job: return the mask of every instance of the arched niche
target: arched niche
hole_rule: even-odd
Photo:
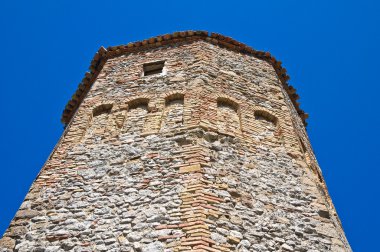
[[[109,131],[111,115],[111,111],[113,106],[112,104],[102,104],[98,106],[97,106],[93,109],[91,114],[90,117],[88,128],[85,135],[85,139],[102,140],[100,139],[105,138]]]
[[[231,99],[223,97],[219,97],[218,99],[217,97],[217,127],[219,132],[224,133],[236,135],[241,133],[241,132],[240,109],[239,104]]]
[[[184,123],[184,95],[180,93],[175,93],[170,95],[165,98],[165,106],[163,112],[162,120],[161,125],[161,131],[170,131],[170,130],[178,128],[183,127]]]
[[[255,131],[260,139],[268,139],[273,138],[279,135],[279,125],[278,118],[271,113],[265,110],[264,110],[259,109],[254,111],[254,116],[255,120],[254,125]]]
[[[148,110],[149,99],[147,98],[138,98],[128,102],[126,117],[122,132],[124,133],[135,134],[139,134],[143,131],[145,123],[147,118]]]

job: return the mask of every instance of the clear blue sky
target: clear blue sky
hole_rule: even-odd
[[[301,98],[301,107],[310,114],[308,132],[332,197],[352,248],[356,251],[378,251],[379,203],[380,152],[379,147],[379,83],[380,7],[376,1],[284,1],[199,1],[1,1],[0,6],[1,35],[0,40],[1,55],[0,68],[1,99],[0,148],[1,167],[0,182],[0,236],[8,225],[63,130],[60,120],[61,112],[82,78],[94,54],[101,45],[107,46],[123,44],[161,34],[190,29],[213,31],[232,37],[257,49],[269,51],[283,62],[291,77],[290,83],[297,88]]]

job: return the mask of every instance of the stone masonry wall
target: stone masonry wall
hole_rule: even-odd
[[[272,66],[268,63],[250,56],[230,51],[204,41],[182,43],[116,57],[108,60],[34,183],[20,208],[0,242],[0,251],[133,251],[137,252],[176,251],[204,251],[217,252],[240,251],[298,251],[306,252],[329,251],[351,251],[328,193],[301,121],[282,87]],[[164,73],[142,77],[142,64],[165,60]]]

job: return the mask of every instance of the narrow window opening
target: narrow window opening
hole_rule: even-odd
[[[143,65],[144,76],[154,75],[155,74],[159,74],[163,72],[163,68],[164,68],[165,61],[161,61],[157,62],[147,63]]]
[[[319,210],[318,212],[319,216],[327,219],[330,219],[330,215],[328,211],[326,210]]]

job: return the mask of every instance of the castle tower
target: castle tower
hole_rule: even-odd
[[[299,108],[295,89],[286,83],[289,78],[280,62],[268,53],[255,50],[230,38],[217,34],[200,31],[188,31],[164,35],[125,45],[100,49],[95,55],[88,72],[64,110],[62,121],[66,126],[64,133],[45,164],[0,242],[0,251],[125,251],[129,252],[190,251],[220,252],[237,251],[286,251],[313,252],[322,251],[351,252],[305,131],[306,114]]]

